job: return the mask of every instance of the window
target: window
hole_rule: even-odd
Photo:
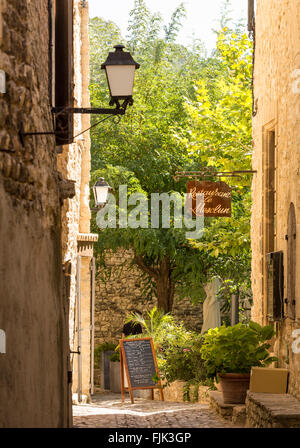
[[[296,261],[296,219],[295,208],[293,202],[290,205],[288,216],[287,233],[286,237],[287,243],[287,297],[286,301],[287,307],[287,316],[292,319],[295,319],[296,308],[295,287]]]
[[[73,0],[50,0],[50,9],[49,13],[51,18],[50,35],[50,48],[51,53],[50,57],[52,66],[50,70],[52,74],[51,87],[51,97],[53,106],[61,108],[74,107],[73,80]],[[73,142],[73,114],[57,114],[55,126],[57,132],[56,139],[56,144],[59,145],[69,144]]]

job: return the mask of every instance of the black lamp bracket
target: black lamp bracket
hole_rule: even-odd
[[[97,114],[120,115],[125,115],[126,110],[128,105],[133,106],[133,97],[126,97],[121,105],[119,100],[114,98],[111,99],[109,104],[112,106],[115,105],[115,108],[79,108],[57,107],[52,107],[52,111],[54,115],[65,114]]]
[[[128,105],[133,106],[133,99],[131,96],[124,98],[123,104],[120,104],[119,99],[111,98],[110,103],[111,106],[115,105],[115,108],[79,108],[57,107],[52,107],[51,111],[54,116],[69,114],[87,114],[108,115],[112,116],[125,115],[126,110]],[[24,147],[24,137],[28,136],[49,135],[59,135],[59,131],[55,131],[29,132],[24,132],[24,128],[23,123],[20,123],[19,139]],[[88,130],[82,132],[82,133],[87,131],[91,128],[86,129]]]

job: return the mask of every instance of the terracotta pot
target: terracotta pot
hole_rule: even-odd
[[[245,402],[247,390],[249,389],[250,381],[250,374],[229,373],[224,375],[219,374],[221,388],[223,396],[223,400],[224,404],[244,404]]]
[[[222,392],[221,386],[220,382],[217,383],[215,379],[214,386],[216,387],[217,391]]]

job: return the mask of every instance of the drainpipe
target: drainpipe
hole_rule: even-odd
[[[78,386],[77,390],[78,398],[78,402],[81,403],[82,401],[82,366],[81,343],[81,256],[78,256],[77,259],[77,311],[78,333]]]
[[[91,362],[90,367],[90,374],[91,390],[91,394],[95,393],[94,392],[94,321],[95,311],[94,313],[95,307],[95,260],[94,256],[91,260],[90,266],[91,274],[91,331],[90,336],[91,338],[90,343],[91,351],[90,358]]]

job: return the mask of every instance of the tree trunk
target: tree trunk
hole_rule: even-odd
[[[174,283],[171,278],[171,266],[169,257],[165,256],[158,267],[156,268],[151,267],[146,264],[142,256],[138,255],[135,255],[134,262],[155,281],[157,290],[157,298],[158,300],[157,307],[162,310],[166,312],[171,312],[173,307],[174,297]]]
[[[169,258],[165,257],[161,262],[160,267],[159,274],[156,280],[157,292],[157,301],[158,299],[157,307],[167,312],[171,312],[173,307],[174,297],[174,285],[171,279],[171,274]]]

